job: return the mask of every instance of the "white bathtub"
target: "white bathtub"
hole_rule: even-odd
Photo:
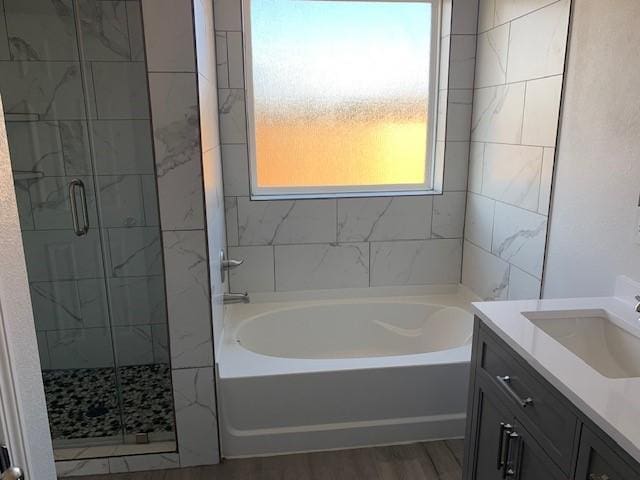
[[[457,287],[376,289],[253,295],[251,304],[227,308],[223,338],[217,357],[222,449],[224,457],[250,456],[462,437],[464,428],[473,318],[469,310],[471,295]]]

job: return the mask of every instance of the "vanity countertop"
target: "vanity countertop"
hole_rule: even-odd
[[[526,318],[521,312],[563,311],[567,310],[580,311],[606,310],[625,322],[633,329],[640,327],[637,314],[634,310],[633,297],[628,286],[617,289],[616,296],[610,297],[494,302],[479,302],[473,304],[474,312],[494,332],[520,355],[535,369],[636,460],[640,463],[640,378],[609,378],[602,375]]]

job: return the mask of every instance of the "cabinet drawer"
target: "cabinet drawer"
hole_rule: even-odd
[[[637,480],[640,476],[640,470],[637,470],[619,456],[616,451],[585,426],[582,431],[575,480]]]
[[[494,382],[505,399],[513,408],[519,421],[538,441],[543,449],[566,474],[570,472],[578,419],[571,409],[568,403],[551,385],[546,383],[538,374],[516,357],[509,347],[492,333],[483,328],[480,332],[480,353],[477,366],[479,374]]]

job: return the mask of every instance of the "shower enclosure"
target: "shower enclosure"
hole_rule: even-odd
[[[173,402],[170,375],[164,273],[140,0],[0,0],[0,92],[2,96],[51,430],[58,458],[64,458],[64,449],[102,445],[150,444],[156,451],[175,450]]]

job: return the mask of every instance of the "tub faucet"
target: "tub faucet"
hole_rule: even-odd
[[[250,299],[247,291],[243,293],[223,293],[223,304],[244,303],[250,303]]]

